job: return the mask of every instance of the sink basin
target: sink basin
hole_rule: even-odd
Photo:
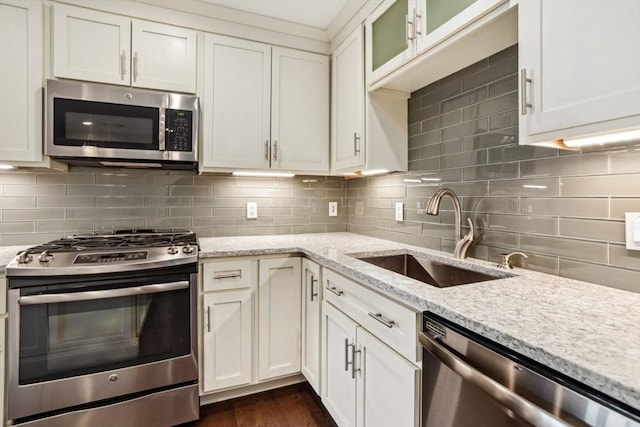
[[[439,262],[432,259],[420,257],[416,257],[410,254],[395,255],[360,257],[358,259],[417,280],[430,285],[442,288],[503,278],[512,276],[507,274],[503,275],[494,275],[467,269],[452,265]]]

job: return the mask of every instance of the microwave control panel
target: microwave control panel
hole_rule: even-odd
[[[192,126],[193,122],[192,117],[193,111],[168,109],[166,112],[166,126],[165,149],[168,151],[192,151],[192,135],[193,131]]]

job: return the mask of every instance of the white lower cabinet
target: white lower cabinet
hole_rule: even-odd
[[[237,257],[203,261],[200,272],[202,283],[200,319],[201,355],[201,375],[202,393],[207,394],[244,386],[254,385],[264,381],[300,373],[301,331],[301,257],[255,258]]]
[[[321,269],[319,265],[307,259],[302,259],[302,352],[301,369],[302,373],[318,395],[320,394],[320,350],[321,308],[322,292],[320,271]]]
[[[201,274],[203,291],[201,316],[202,358],[202,388],[205,393],[231,387],[250,384],[252,379],[253,328],[254,310],[253,298],[255,286],[255,261],[248,259],[224,259],[202,264]]]
[[[301,258],[259,259],[259,274],[260,282],[258,290],[258,323],[259,327],[257,356],[259,361],[259,380],[264,380],[300,372],[301,356]]]
[[[222,291],[205,294],[203,298],[204,313],[203,344],[204,353],[203,364],[203,388],[205,392],[251,383],[252,349],[252,289]]]
[[[392,336],[404,337],[417,348],[416,335],[402,333],[417,330],[418,314],[388,299],[378,300],[383,297],[326,269],[323,273],[323,282],[326,286],[322,308],[323,329],[322,334],[322,373],[323,377],[322,402],[340,427],[378,427],[418,427],[420,422],[420,365],[412,350],[409,354],[411,361],[384,343],[393,342]],[[387,330],[365,329],[366,319],[374,319],[372,326],[379,324]],[[371,309],[374,304],[379,309]],[[393,317],[388,313],[396,313]]]

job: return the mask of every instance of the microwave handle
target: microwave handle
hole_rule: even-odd
[[[20,297],[17,304],[24,305],[31,305],[60,303],[104,299],[118,297],[136,296],[145,294],[165,292],[189,288],[189,281],[178,281],[165,283],[109,290],[89,291],[85,291],[69,293],[51,294],[33,295]]]
[[[166,140],[168,137],[168,135],[171,131],[169,124],[167,120],[169,110],[166,108],[160,108],[159,133],[159,150],[164,152],[166,145]]]

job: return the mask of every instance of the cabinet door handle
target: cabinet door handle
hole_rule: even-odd
[[[355,349],[355,344],[349,344],[348,339],[349,338],[345,338],[345,370],[347,373],[349,369],[349,365],[353,365],[353,358],[351,362],[349,362],[349,347],[354,347]]]
[[[332,293],[340,297],[341,296],[343,295],[343,291],[338,290],[337,287],[329,285],[329,281],[327,281],[327,285],[325,288]]]
[[[138,71],[138,52],[136,52],[134,53],[133,62],[133,79],[135,83],[137,81]]]
[[[310,300],[313,301],[314,301],[314,297],[318,297],[318,293],[316,292],[315,291],[314,284],[316,284],[318,283],[318,279],[315,279],[315,278],[312,274],[311,279],[311,293]]]
[[[422,34],[422,30],[421,32],[419,23],[422,17],[420,13],[418,13],[417,8],[413,8],[414,24],[414,38],[417,39],[419,35],[420,37]]]
[[[368,315],[389,328],[393,328],[394,324],[395,326],[395,321],[387,319],[384,318],[381,313],[377,313],[369,312]]]
[[[361,371],[361,368],[356,369],[355,366],[355,360],[356,354],[360,354],[361,352],[361,350],[357,350],[355,349],[355,345],[356,344],[352,345],[352,360],[351,364],[352,368],[352,379],[355,379],[356,375],[356,371],[357,372]]]
[[[206,316],[207,318],[207,332],[210,333],[211,331],[211,327],[210,310],[210,306],[207,306]]]
[[[409,43],[415,39],[413,33],[415,30],[413,24],[413,22],[409,19],[409,15],[406,15],[405,35],[408,42]],[[409,26],[412,26],[411,30],[410,31]]]
[[[124,50],[123,49],[120,58],[120,66],[121,80],[124,80],[124,76],[126,75],[126,51]]]
[[[273,156],[273,160],[277,161],[278,159],[278,141],[276,140],[274,141],[274,145],[273,152],[274,150]]]
[[[267,161],[269,160],[269,139],[265,140],[264,153],[264,160]]]
[[[520,85],[521,107],[521,115],[527,115],[527,109],[533,107],[532,104],[527,102],[527,84],[532,82],[533,79],[527,78],[527,71],[523,68],[520,72]]]
[[[222,273],[214,275],[213,278],[215,280],[227,279],[232,278],[240,278],[242,277],[241,270],[237,270],[239,271],[228,273]]]
[[[355,131],[353,135],[354,143],[354,155],[357,156],[360,152],[360,138],[356,132]]]

